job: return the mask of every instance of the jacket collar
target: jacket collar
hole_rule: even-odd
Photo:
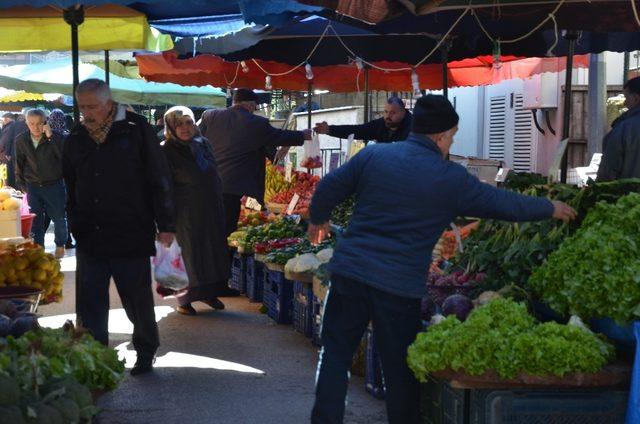
[[[630,118],[635,116],[640,115],[640,106],[637,106],[633,108],[628,110],[621,115],[616,119],[614,120],[612,124],[612,128],[616,126],[618,124]]]
[[[441,156],[442,152],[441,151],[435,142],[428,137],[417,133],[411,132],[408,137],[407,142],[411,142],[427,149]]]

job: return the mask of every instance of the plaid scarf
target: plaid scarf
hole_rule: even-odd
[[[86,128],[91,138],[98,144],[104,143],[106,139],[114,120],[118,110],[118,104],[114,102],[112,110],[106,120],[100,125],[94,129]]]

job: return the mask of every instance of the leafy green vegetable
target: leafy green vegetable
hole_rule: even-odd
[[[621,198],[616,204],[599,203],[585,218],[581,228],[561,245],[558,250],[550,255],[544,265],[534,271],[530,279],[530,285],[552,308],[561,313],[578,315],[584,318],[595,317],[610,317],[620,323],[626,323],[640,317],[640,213],[640,194],[634,193]]]
[[[614,352],[612,346],[588,331],[577,327],[552,323],[538,325],[533,317],[528,313],[525,305],[508,299],[499,298],[474,310],[463,324],[453,315],[417,336],[416,340],[408,349],[408,364],[418,379],[424,382],[428,373],[449,369],[456,371],[462,370],[471,375],[480,375],[492,369],[503,378],[510,379],[521,373],[533,375],[552,375],[561,376],[575,372],[597,372],[611,359]]]
[[[540,174],[535,173],[521,172],[510,171],[507,176],[504,183],[504,188],[511,190],[523,192],[522,191],[529,189],[533,186],[538,185],[543,185],[547,183],[547,178]]]
[[[347,228],[351,219],[355,205],[355,196],[350,196],[332,211],[331,222],[345,229]]]

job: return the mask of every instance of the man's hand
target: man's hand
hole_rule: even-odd
[[[316,245],[322,242],[328,237],[329,233],[329,222],[327,222],[319,225],[309,224],[308,229],[308,237],[312,244]]]
[[[169,247],[173,242],[175,237],[174,233],[164,232],[162,232],[157,234],[157,240],[166,247]]]
[[[322,121],[324,122],[317,123],[314,129],[315,132],[319,134],[329,134],[329,126],[327,122],[326,121]]]
[[[51,127],[47,124],[44,124],[43,126],[43,130],[47,138],[51,138],[53,134]]]
[[[312,138],[312,130],[308,129],[304,129],[303,131],[302,129],[303,135],[304,140],[311,140]]]
[[[560,201],[551,201],[554,207],[553,218],[555,219],[562,220],[567,223],[573,220],[577,217],[577,212],[571,207],[565,203]]]

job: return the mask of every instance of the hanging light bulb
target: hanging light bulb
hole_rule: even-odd
[[[358,57],[355,59],[355,63],[358,70],[361,71],[364,69],[364,65],[362,59]]]
[[[314,78],[311,65],[308,63],[305,65],[306,77],[309,80],[313,80]]]
[[[412,69],[411,77],[413,93],[415,97],[421,97],[419,78],[415,68]]]
[[[494,42],[493,47],[493,67],[496,69],[501,69],[502,65],[501,56],[500,40]]]
[[[249,72],[249,68],[245,62],[246,61],[240,61],[240,64],[244,73],[248,73]]]
[[[272,86],[271,77],[270,75],[266,75],[265,80],[265,89],[268,90],[272,90]]]

